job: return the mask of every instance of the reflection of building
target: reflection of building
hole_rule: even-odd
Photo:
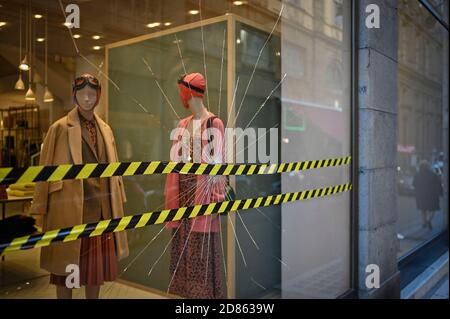
[[[424,222],[428,216],[423,211],[426,207],[418,205],[418,201],[424,192],[417,189],[421,188],[433,190],[441,182],[445,184],[448,179],[448,169],[442,169],[445,165],[444,157],[448,157],[448,97],[448,42],[448,33],[437,19],[424,10],[424,5],[407,1],[399,1],[398,64],[398,79],[397,160],[397,211],[398,215],[397,228],[399,242],[398,257],[405,260],[413,252],[414,248],[427,242],[432,242],[448,224],[448,207],[445,201],[449,190],[443,192],[443,198],[438,199],[431,210],[436,210],[433,214],[433,226],[424,231]],[[437,174],[435,177],[436,183],[429,182],[425,185],[418,172],[423,160],[428,161],[433,172]],[[442,14],[448,11],[448,1],[430,1],[422,3],[430,7],[432,12],[436,15]],[[439,191],[430,191],[425,197],[429,198]]]
[[[323,144],[330,138],[337,139],[345,139],[349,116],[349,88],[348,84],[350,63],[346,50],[349,43],[349,24],[347,20],[348,4],[341,1],[286,1],[286,18],[283,22],[282,62],[283,68],[282,72],[288,74],[283,87],[283,99],[286,106],[283,110],[283,124],[291,133],[287,136],[290,140],[302,137],[307,139],[323,135]],[[302,146],[299,152],[305,154],[318,154],[313,150],[308,149],[311,144]],[[308,132],[308,126],[316,126],[318,131]],[[299,123],[296,129],[293,125],[293,121]],[[342,153],[344,148],[340,146]],[[295,22],[300,20],[300,24]]]
[[[282,163],[313,158],[325,158],[330,154],[345,154],[350,152],[350,121],[351,115],[349,82],[350,78],[350,61],[348,53],[350,46],[349,4],[342,1],[285,1],[285,18],[282,22],[282,73],[287,75],[282,87],[282,138],[288,142],[282,143]],[[350,198],[344,195],[334,200],[315,203],[305,203],[300,207],[290,206],[282,207],[282,225],[287,231],[282,236],[282,256],[290,269],[283,268],[282,277],[283,296],[290,298],[295,296],[316,298],[321,295],[327,298],[351,284],[345,268],[349,266],[344,257],[351,253],[347,244],[350,240],[345,229],[349,222],[347,215],[331,216],[330,212],[338,213],[349,210]],[[338,184],[349,179],[349,170],[344,168],[330,170],[325,174],[318,172],[310,172],[300,175],[282,176],[282,191],[287,192],[306,187],[319,187],[326,184]],[[298,241],[288,235],[289,231],[298,231]],[[327,243],[321,239],[324,234],[335,240]],[[313,231],[320,223],[324,233]],[[313,221],[307,217],[317,213],[317,218]],[[321,267],[316,267],[317,260],[321,260]],[[322,253],[326,254],[328,258],[323,258]],[[329,279],[339,277],[338,281]],[[301,258],[307,254],[310,258]],[[322,282],[318,285],[316,279]]]
[[[414,149],[413,155],[419,159],[435,160],[438,152],[442,151],[442,132],[443,118],[442,107],[443,47],[443,32],[440,25],[430,16],[424,15],[418,6],[403,5],[399,19],[399,86],[398,90],[399,102],[398,141],[401,146],[408,146]],[[400,155],[400,165],[413,165],[408,157]],[[399,152],[404,155],[408,152]]]

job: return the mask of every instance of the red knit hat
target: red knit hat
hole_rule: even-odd
[[[189,107],[188,101],[194,96],[199,97],[203,97],[205,91],[206,83],[205,79],[202,74],[198,73],[189,73],[191,74],[184,75],[178,80],[178,84],[180,91],[179,91],[182,102],[184,107],[187,108]]]

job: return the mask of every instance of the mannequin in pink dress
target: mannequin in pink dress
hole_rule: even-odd
[[[219,234],[220,228],[218,215],[200,216],[193,219],[184,219],[180,221],[166,223],[166,227],[172,230],[173,239],[171,248],[169,293],[189,298],[199,298],[204,299],[223,298],[223,285],[221,263],[221,248]],[[223,141],[224,131],[223,122],[212,113],[207,110],[203,103],[203,98],[205,87],[205,78],[199,73],[194,73],[183,76],[179,81],[180,95],[184,106],[192,112],[190,116],[179,121],[177,133],[174,140],[174,146],[181,140],[184,134],[189,137],[185,146],[190,152],[184,152],[176,147],[172,147],[171,154],[171,161],[182,162],[194,162],[199,160],[203,163],[224,162],[224,145]],[[213,181],[210,176],[172,173],[167,176],[165,191],[165,197],[166,209],[170,209],[222,201],[224,200],[224,183],[220,178]],[[205,152],[195,154],[198,150],[194,145],[194,140],[200,141],[202,151],[208,145],[207,124],[209,117],[212,131],[218,132],[210,142],[213,149],[211,153]]]

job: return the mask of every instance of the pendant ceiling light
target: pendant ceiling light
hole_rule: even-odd
[[[31,70],[31,65],[28,69],[29,74],[28,79],[28,91],[27,91],[25,96],[25,100],[30,101],[35,101],[36,97],[32,89],[32,80],[31,82],[32,77]],[[31,19],[31,9],[30,0],[29,3],[28,15],[27,17],[29,30],[28,31],[29,39],[28,48],[30,53],[30,57],[32,57],[31,50],[32,50],[31,39],[32,30]],[[33,63],[32,59],[30,62]]]
[[[44,100],[44,102],[53,102],[54,100],[54,98],[52,94],[49,90],[48,87],[45,87]]]
[[[25,34],[25,40],[26,44],[25,55],[23,59],[22,58],[22,45],[20,45],[20,59],[22,59],[19,65],[19,69],[23,71],[28,71],[29,69],[28,56],[28,41],[29,43],[28,36],[29,38],[28,29],[28,18],[26,13]],[[20,22],[20,44],[22,39],[21,32],[22,23]],[[20,21],[22,20],[22,9],[20,12]]]
[[[22,79],[22,72],[19,72],[19,78],[15,84],[15,89],[18,90],[23,90],[25,89],[25,85]]]
[[[22,56],[22,8],[20,9],[19,22],[19,63],[20,63]],[[19,73],[19,77],[14,87],[17,90],[24,90],[25,88],[24,81],[23,83],[22,76],[22,72],[20,69]]]
[[[26,93],[25,98],[25,100],[30,101],[35,101],[36,99],[35,95],[31,87],[31,85]]]
[[[22,60],[20,65],[19,66],[20,70],[24,71],[28,71],[30,67],[29,66],[28,60],[27,58],[27,54],[25,54],[25,56],[23,60]]]
[[[48,42],[48,13],[46,10],[45,23],[45,87],[44,98],[44,102],[53,102],[54,100],[53,96],[49,89],[48,88]]]

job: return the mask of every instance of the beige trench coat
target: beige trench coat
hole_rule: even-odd
[[[82,180],[66,180],[53,182],[37,182],[31,209],[33,213],[43,215],[43,232],[82,224],[83,218],[83,203],[84,197]],[[64,117],[55,122],[49,129],[41,150],[40,165],[78,164],[82,164],[82,133],[76,106]],[[52,273],[59,275],[67,275],[66,270],[67,265],[72,264],[79,265],[79,260],[81,244],[81,240],[64,243],[58,242],[46,247],[41,247],[40,267]],[[118,218],[123,217],[123,204],[126,200],[122,177],[118,176],[109,178],[111,197],[112,218]],[[108,162],[119,162],[113,133],[110,127],[94,113],[95,118],[104,140]],[[126,231],[115,233],[117,256],[119,260],[128,256],[129,252],[128,248]]]

